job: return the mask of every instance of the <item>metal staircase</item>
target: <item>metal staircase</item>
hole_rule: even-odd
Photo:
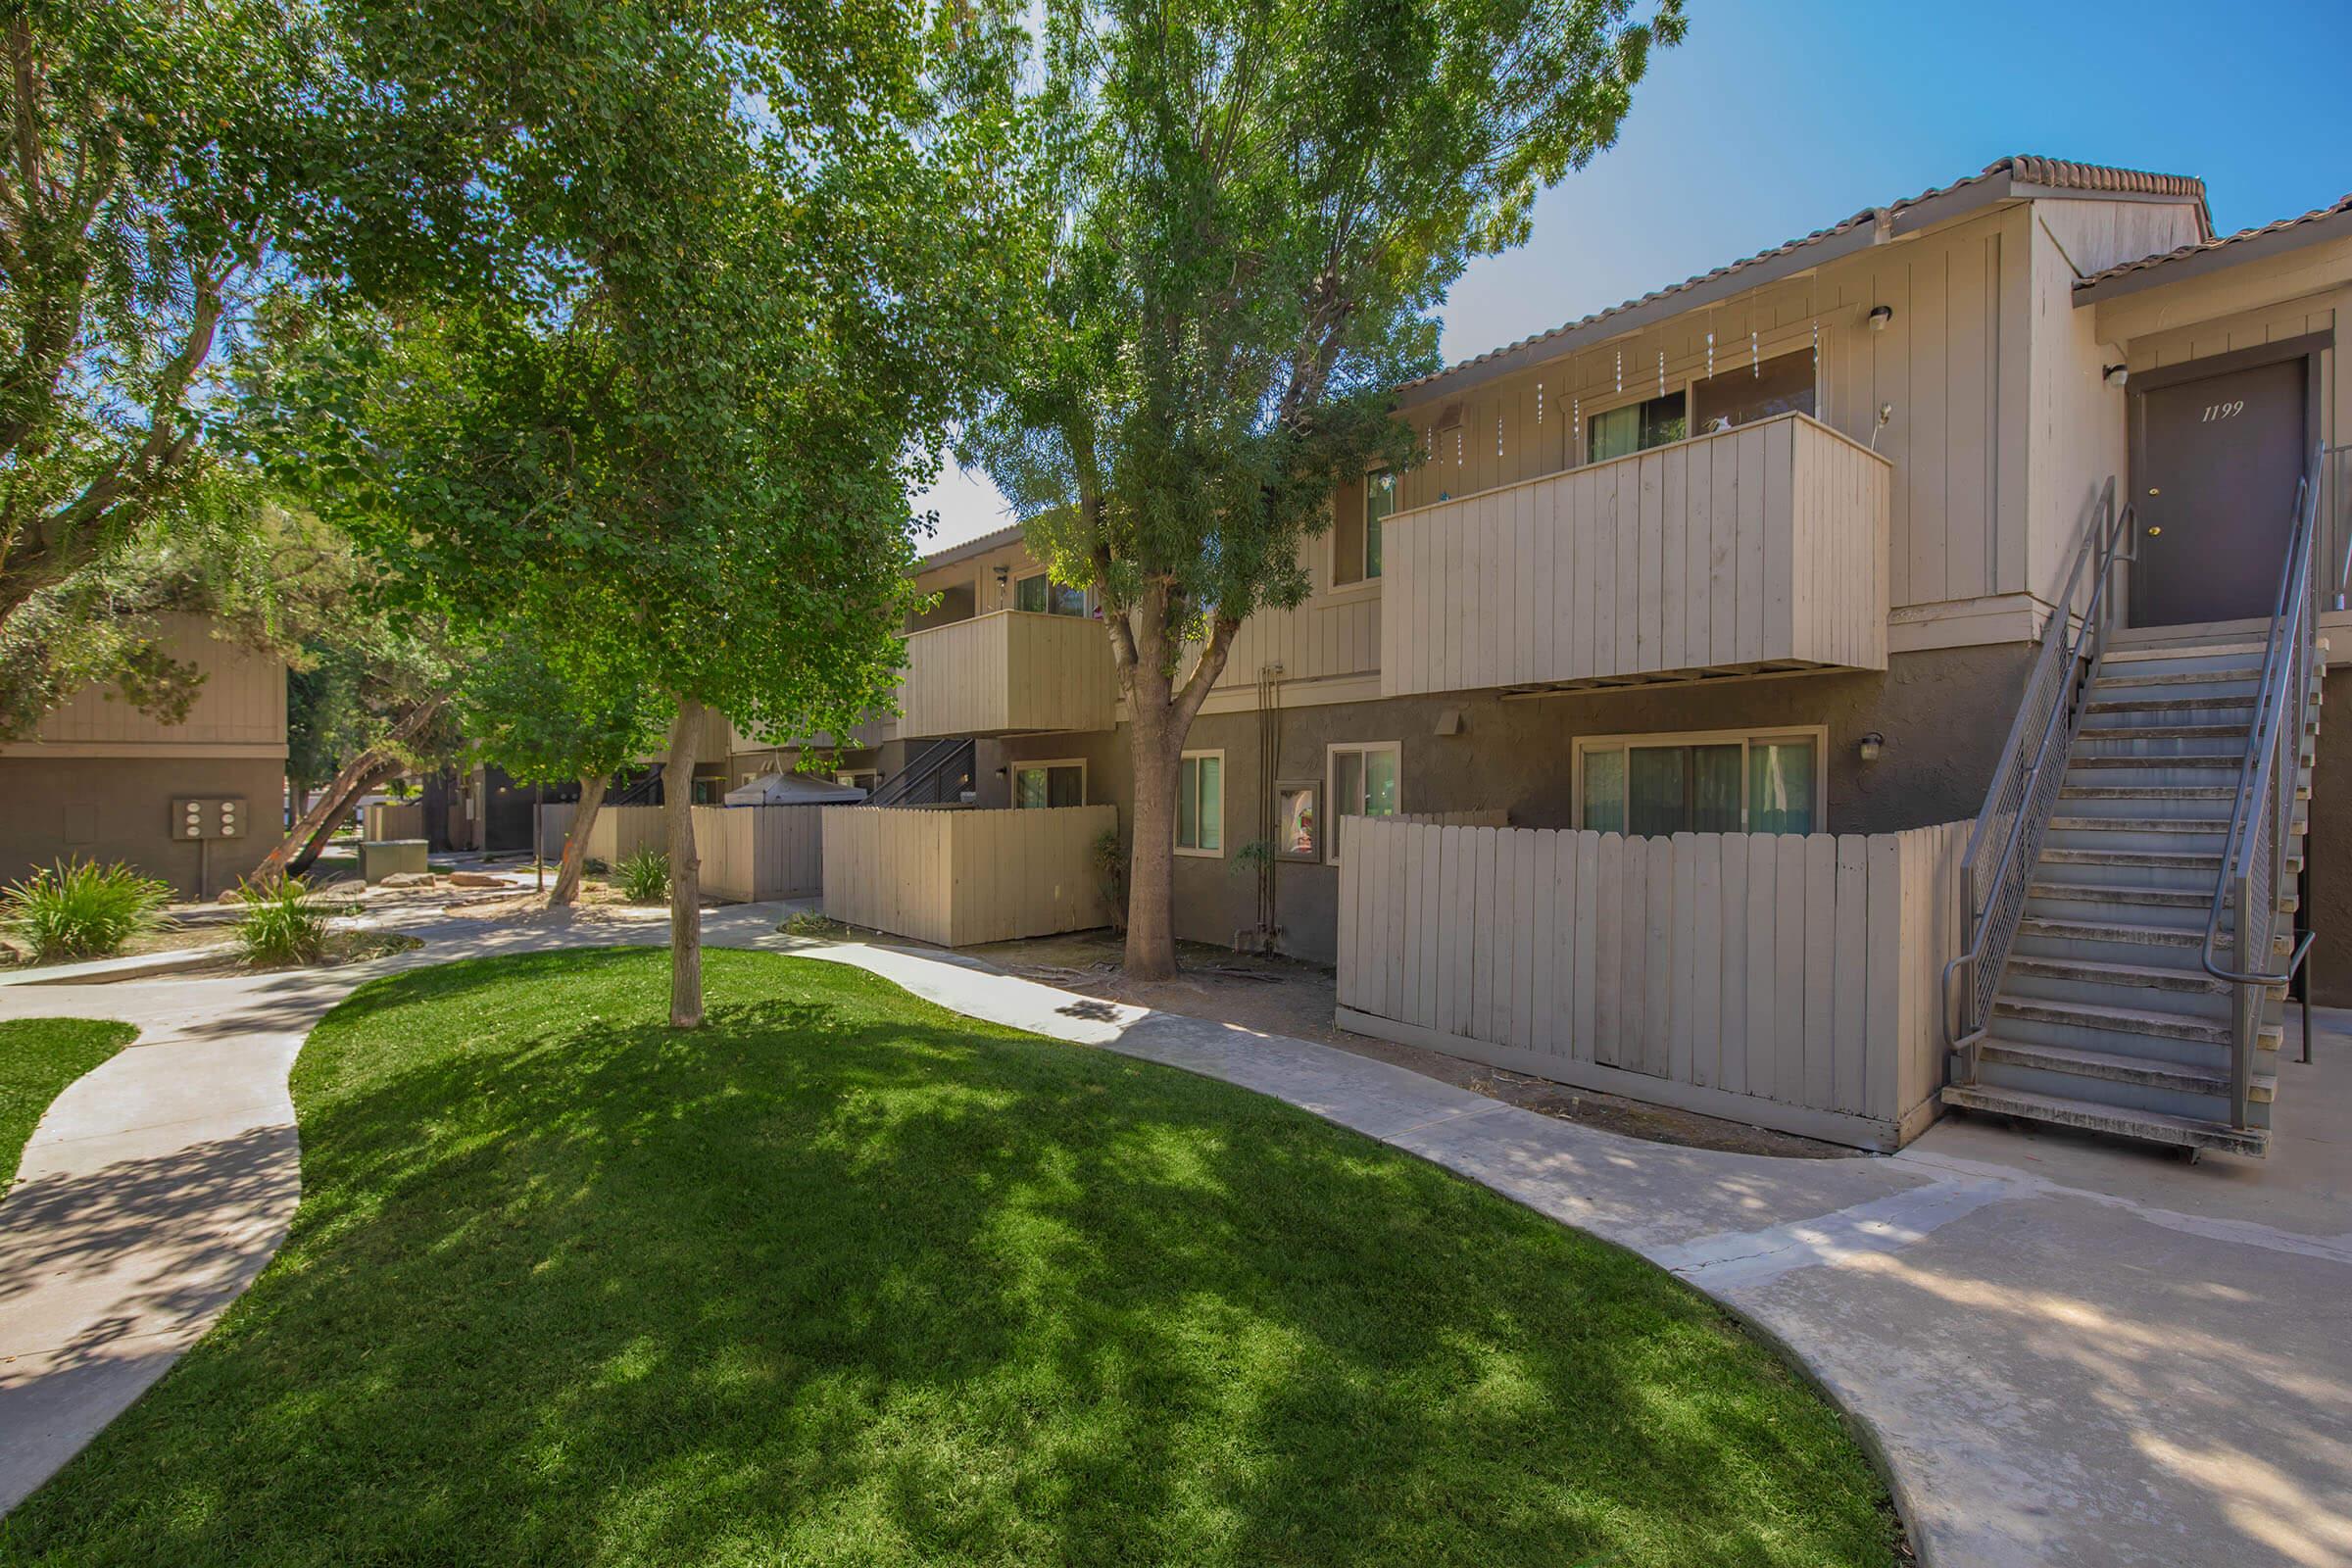
[[[972,785],[976,745],[970,738],[935,740],[868,797],[866,805],[880,807],[953,804],[960,800],[962,792]]]
[[[1944,1104],[2128,1136],[2194,1151],[2267,1152],[2285,987],[2310,943],[2293,929],[2325,649],[2317,634],[2316,472],[2304,482],[2273,619],[2233,628],[2172,627],[2106,633],[2105,574],[2122,559],[2132,517],[2107,502],[2084,551],[2100,560],[2081,628],[2044,645],[2067,645],[2053,679],[2038,665],[2019,726],[2041,734],[2031,746],[2015,730],[1965,863],[1975,921],[1971,947],[1946,972],[1956,1036]]]

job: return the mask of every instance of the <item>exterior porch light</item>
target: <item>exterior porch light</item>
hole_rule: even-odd
[[[1875,763],[1879,759],[1885,744],[1885,737],[1881,732],[1873,731],[1864,733],[1859,739],[1857,749],[1858,759],[1864,763]]]
[[[1872,331],[1883,331],[1890,321],[1893,314],[1890,306],[1881,304],[1873,307],[1868,316],[1868,322]]]
[[[2118,364],[2103,367],[2102,377],[2105,384],[2113,388],[2122,389],[2127,385],[2129,376],[2128,365]]]

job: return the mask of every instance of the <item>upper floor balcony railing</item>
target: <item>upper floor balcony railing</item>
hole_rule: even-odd
[[[1887,642],[1891,464],[1807,416],[1791,414],[1398,514],[1388,519],[1380,657],[1383,695],[1617,685],[1819,668],[1886,668]]]
[[[1000,611],[907,636],[908,668],[900,690],[900,736],[909,739],[1110,730],[1114,723],[1117,683],[1103,627],[1092,618],[1015,611]]]

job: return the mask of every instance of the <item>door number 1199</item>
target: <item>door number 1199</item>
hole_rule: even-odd
[[[2201,417],[2201,422],[2211,422],[2231,418],[2241,414],[2246,406],[2244,399],[2212,405],[2206,407]]]

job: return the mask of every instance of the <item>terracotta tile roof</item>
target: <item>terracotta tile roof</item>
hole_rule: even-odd
[[[2306,213],[2168,251],[2112,266],[2102,271],[2078,279],[2073,286],[2078,289],[2089,288],[2112,279],[2260,239],[2275,236],[2344,214],[2352,214],[2352,194],[2348,194],[2333,203]]]
[[[2210,234],[2203,180],[2197,178],[2027,156],[2000,159],[1974,175],[1881,208],[1866,209],[1835,224],[1539,334],[1492,350],[1404,384],[1401,390],[1424,386],[1499,358],[1579,331],[1652,303],[1678,295],[1866,225],[1888,221],[1906,210],[2005,176],[2018,185],[2097,193],[2167,196],[2196,201],[2201,228]]]

